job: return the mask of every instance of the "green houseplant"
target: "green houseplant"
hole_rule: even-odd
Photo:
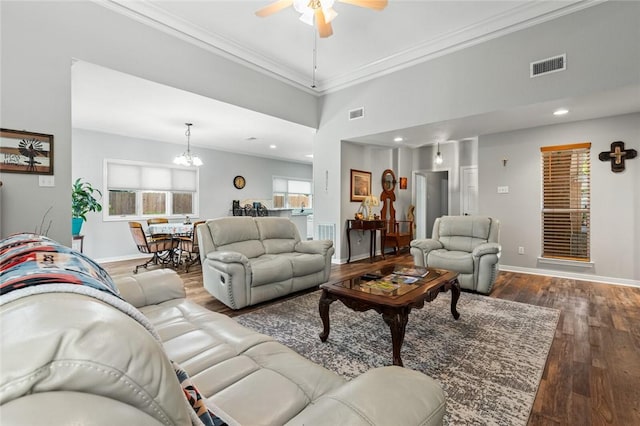
[[[72,235],[79,235],[83,222],[87,220],[85,215],[89,212],[98,212],[102,211],[102,207],[98,200],[94,195],[95,194],[102,196],[101,191],[95,188],[88,182],[83,182],[81,178],[75,180],[72,186]]]

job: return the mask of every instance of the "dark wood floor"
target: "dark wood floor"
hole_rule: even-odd
[[[528,425],[640,425],[640,288],[629,287],[518,273],[501,272],[490,297],[559,309],[561,315]],[[201,269],[196,265],[187,273],[181,270],[188,298],[211,310],[232,316],[252,310],[256,307],[233,311],[213,298],[203,287]],[[367,261],[332,266],[332,278],[365,272],[373,266]],[[132,275],[133,266],[138,262],[126,261],[104,265],[113,277]],[[394,262],[400,259],[388,255],[386,260],[379,260],[376,264]],[[402,261],[411,262],[410,255],[400,255]]]

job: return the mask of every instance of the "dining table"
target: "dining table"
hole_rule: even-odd
[[[159,234],[170,235],[174,237],[178,237],[191,236],[193,229],[193,224],[175,223],[161,223],[159,224],[154,224],[148,225],[148,234],[152,236]]]
[[[193,231],[193,223],[186,224],[182,223],[160,223],[158,224],[149,224],[147,232],[153,238],[160,235],[166,238],[170,237],[170,238],[179,240],[177,247],[173,249],[171,266],[177,269],[182,263],[183,249],[182,240],[191,239]]]

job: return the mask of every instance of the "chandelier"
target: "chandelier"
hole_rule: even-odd
[[[196,155],[192,155],[190,149],[190,140],[191,130],[192,123],[184,123],[187,127],[185,134],[187,137],[187,150],[180,155],[174,158],[173,163],[178,165],[185,166],[199,166],[203,165],[202,160]]]

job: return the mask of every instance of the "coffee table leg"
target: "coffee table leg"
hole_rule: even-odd
[[[330,330],[329,309],[330,304],[337,300],[331,296],[328,291],[323,289],[323,291],[319,301],[319,312],[323,325],[323,330],[319,336],[322,342],[326,341],[329,335]]]
[[[458,319],[460,315],[458,311],[457,310],[457,303],[461,292],[459,283],[457,279],[457,278],[452,282],[451,289],[452,294],[451,301],[451,312],[453,316],[456,321]]]
[[[393,365],[403,366],[400,353],[404,339],[406,327],[408,320],[408,310],[402,309],[403,310],[383,313],[383,319],[390,326],[392,340],[393,360]]]

